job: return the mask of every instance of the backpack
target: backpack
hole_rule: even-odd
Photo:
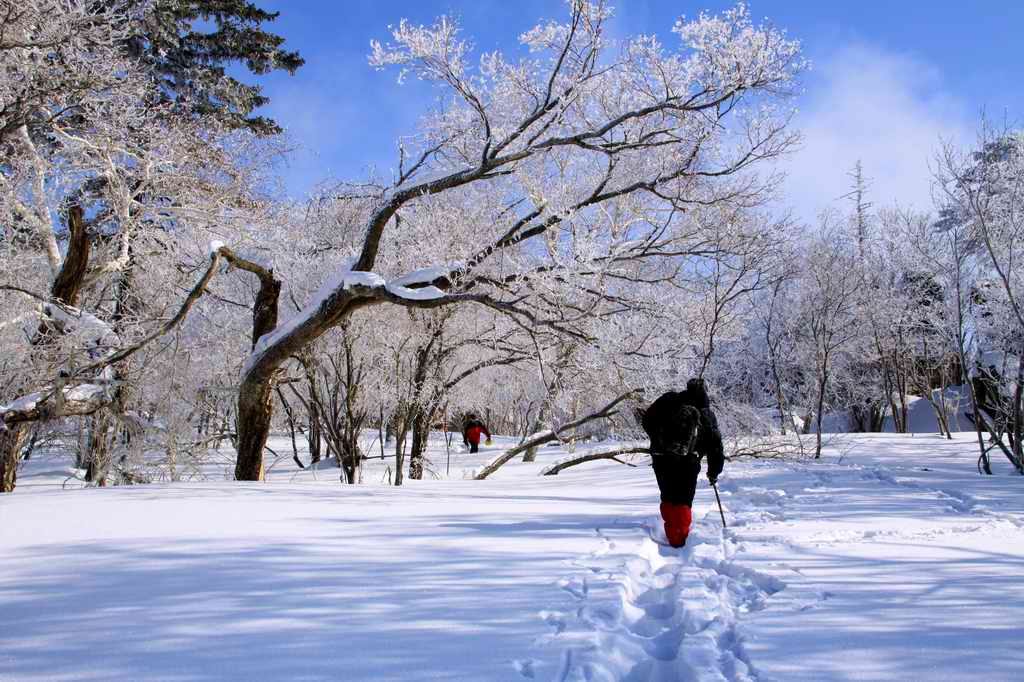
[[[668,455],[688,457],[699,456],[695,451],[700,425],[700,411],[688,402],[685,392],[679,393],[669,391],[660,397],[645,410],[641,418],[641,424],[651,441],[652,455]]]

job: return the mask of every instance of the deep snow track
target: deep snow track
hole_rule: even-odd
[[[913,677],[932,679],[946,667],[988,668],[987,679],[1010,680],[1013,663],[963,657],[959,638],[1012,639],[1012,625],[994,611],[1007,611],[991,584],[1005,590],[1007,559],[1024,553],[1024,516],[1020,513],[1019,479],[981,478],[963,467],[964,458],[951,456],[956,444],[933,442],[925,457],[887,458],[881,461],[750,463],[719,484],[729,526],[723,531],[711,492],[701,487],[695,505],[699,514],[685,549],[665,547],[660,517],[651,517],[638,524],[619,521],[595,530],[596,550],[572,563],[572,569],[559,583],[572,606],[541,614],[550,629],[543,643],[561,651],[561,664],[552,679],[559,682],[592,681],[661,682],[676,681],[880,680]],[[1020,597],[1020,584],[1009,590]],[[1006,552],[992,552],[993,542]]]
[[[739,621],[743,614],[762,609],[768,598],[785,587],[778,578],[747,568],[733,560],[734,543],[729,530],[723,532],[715,508],[696,521],[685,549],[665,547],[659,518],[650,518],[640,526],[611,526],[595,530],[600,547],[575,563],[575,570],[559,582],[571,597],[575,608],[541,614],[552,630],[547,643],[563,648],[561,666],[554,679],[559,682],[588,681],[666,682],[680,680],[746,682],[760,679],[745,650]]]

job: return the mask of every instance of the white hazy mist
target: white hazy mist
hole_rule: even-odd
[[[842,196],[850,191],[849,172],[859,159],[871,184],[869,198],[877,208],[894,204],[926,210],[932,206],[929,163],[942,139],[969,143],[980,112],[972,111],[969,104],[951,94],[940,71],[930,64],[863,43],[840,48],[825,60],[816,62],[795,121],[803,136],[802,148],[782,163],[789,176],[783,188],[782,202],[793,208],[795,217],[812,222],[823,209],[843,206]]]

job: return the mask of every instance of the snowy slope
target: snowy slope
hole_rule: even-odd
[[[969,431],[974,427],[965,414],[970,413],[970,397],[966,386],[949,386],[941,392],[937,389],[932,391],[933,400],[940,405],[944,405],[949,428],[953,431]],[[916,434],[934,434],[940,430],[934,407],[926,400],[919,396],[907,395],[906,399],[908,411],[907,416],[907,431]],[[823,417],[822,433],[845,434],[851,430],[852,423],[848,411],[828,413]],[[887,415],[884,421],[882,430],[887,433],[896,433],[896,428],[890,413],[886,410]],[[774,412],[769,411],[769,419],[773,424],[777,418]]]
[[[269,484],[205,482],[84,490],[31,486],[31,468],[18,492],[0,499],[0,597],[5,625],[0,631],[0,680],[780,680],[1020,679],[1024,614],[1024,482],[1001,467],[999,477],[976,476],[970,441],[889,435],[865,437],[846,455],[817,463],[755,462],[728,466],[720,486],[730,527],[723,531],[709,488],[698,490],[695,530],[682,552],[658,545],[657,493],[650,470],[603,462],[541,478],[535,473],[566,453],[547,447],[536,464],[513,463],[486,482],[456,480],[464,467],[479,466],[488,456],[457,455],[452,480],[415,482],[398,490],[380,485],[342,486],[332,474],[279,470]]]

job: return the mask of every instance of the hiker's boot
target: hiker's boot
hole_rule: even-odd
[[[678,534],[679,541],[677,545],[673,543],[674,546],[684,546],[689,533],[692,521],[692,510],[690,505],[674,505],[675,521],[674,525],[679,529]]]
[[[686,542],[686,532],[680,524],[680,518],[677,510],[680,505],[675,505],[670,502],[662,502],[662,518],[665,522],[665,539],[674,547],[682,547]]]
[[[663,502],[659,505],[664,524],[666,538],[671,547],[680,547],[684,546],[688,535],[691,517],[690,506]]]

